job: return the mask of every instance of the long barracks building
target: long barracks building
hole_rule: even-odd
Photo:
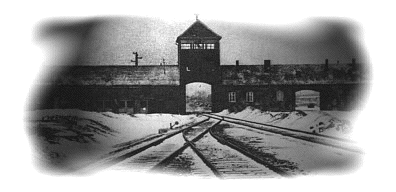
[[[33,109],[64,108],[77,108],[85,110],[104,111],[110,111],[124,113],[186,113],[186,88],[190,83],[199,82],[211,85],[212,112],[218,112],[224,109],[239,109],[248,106],[253,106],[262,110],[279,111],[296,110],[301,100],[313,100],[309,96],[303,97],[298,97],[300,90],[308,90],[318,93],[317,105],[322,110],[350,110],[355,108],[361,98],[362,90],[366,85],[368,81],[367,73],[361,63],[357,63],[351,58],[351,63],[341,64],[329,64],[327,59],[321,64],[291,64],[273,65],[270,60],[263,60],[263,64],[249,65],[239,65],[239,60],[231,65],[221,65],[220,56],[220,42],[222,37],[215,33],[198,19],[183,33],[176,39],[178,54],[178,65],[146,66],[131,65],[117,66],[113,65],[105,66],[72,66],[64,68],[55,76],[47,79],[39,85],[42,90],[42,94],[34,103]]]

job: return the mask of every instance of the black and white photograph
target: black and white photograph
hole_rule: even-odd
[[[5,110],[3,117],[16,116],[8,119],[7,128],[16,129],[17,133],[4,134],[5,164],[12,186],[45,191],[161,190],[184,191],[220,190],[225,191],[258,190],[305,191],[388,190],[393,172],[392,148],[393,134],[391,119],[393,115],[392,77],[394,69],[391,48],[382,44],[392,45],[390,24],[390,8],[382,4],[384,11],[371,12],[377,5],[354,2],[273,2],[153,1],[133,1],[104,4],[97,2],[77,4],[40,2],[31,6],[28,13],[6,22],[8,31],[15,25],[22,25],[15,32],[7,31],[3,37],[16,40],[7,49],[19,51],[8,54],[6,64],[13,67],[4,70],[3,81],[7,86],[4,100],[10,110]],[[382,54],[391,57],[378,59]]]

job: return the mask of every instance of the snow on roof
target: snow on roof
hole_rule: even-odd
[[[264,65],[241,65],[237,66],[233,65],[221,65],[223,84],[228,85],[236,85],[249,84],[253,85],[274,84],[315,84],[356,83],[368,82],[368,77],[364,70],[359,66],[357,67],[350,64],[334,64],[328,65],[327,71],[324,64],[283,64],[281,65],[271,65],[269,71],[264,71]]]
[[[117,66],[75,66],[66,68],[55,77],[50,80],[50,83],[58,85],[100,85],[104,86],[121,85],[179,85],[179,70],[177,65],[169,66]]]

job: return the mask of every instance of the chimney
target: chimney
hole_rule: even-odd
[[[236,60],[236,64],[235,62],[236,66],[235,64],[234,75],[233,73],[234,78],[237,78],[237,76],[239,65],[239,60]]]
[[[325,66],[324,70],[327,71],[329,70],[329,60],[327,59],[325,59]]]
[[[269,72],[271,67],[271,60],[264,60],[264,72]]]

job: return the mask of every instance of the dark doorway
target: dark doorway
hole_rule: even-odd
[[[295,93],[296,102],[296,106],[295,110],[320,110],[320,92],[315,91],[311,90],[300,90]]]

